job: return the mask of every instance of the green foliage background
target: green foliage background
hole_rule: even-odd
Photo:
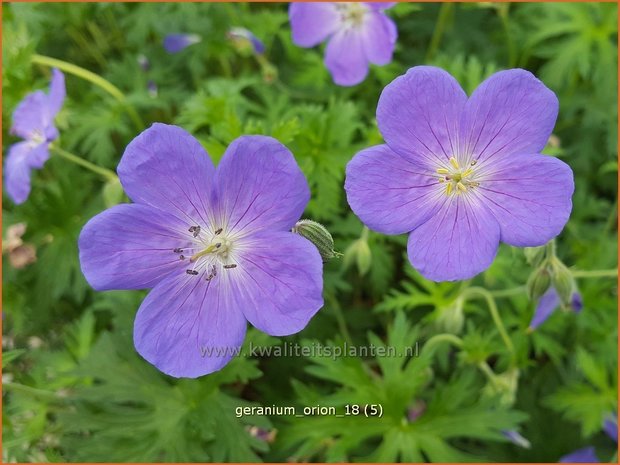
[[[8,134],[13,109],[28,92],[48,87],[49,68],[31,63],[33,53],[54,57],[91,70],[119,87],[147,125],[156,121],[178,124],[197,136],[216,163],[227,145],[241,134],[269,134],[291,148],[311,185],[313,198],[304,216],[326,224],[345,260],[333,260],[325,266],[325,306],[300,335],[274,339],[252,329],[245,343],[272,347],[291,342],[409,347],[418,342],[422,353],[413,358],[238,358],[218,373],[195,380],[175,380],[158,372],[134,352],[131,336],[133,317],[146,292],[94,292],[84,280],[78,264],[76,239],[83,224],[119,195],[97,176],[54,155],[34,177],[31,198],[18,208],[3,196],[3,237],[11,224],[27,223],[26,241],[36,245],[38,260],[24,269],[14,269],[3,256],[3,461],[553,461],[579,447],[594,445],[601,460],[612,460],[616,446],[601,430],[602,421],[617,409],[617,289],[614,277],[583,277],[588,271],[617,268],[617,93],[617,4],[399,4],[387,12],[398,24],[399,36],[393,63],[373,68],[364,83],[351,88],[335,87],[322,63],[322,48],[302,49],[292,45],[286,4],[100,4],[5,4],[3,23],[3,152],[16,140]],[[580,315],[558,311],[532,334],[526,330],[535,308],[523,289],[531,270],[522,251],[503,245],[493,267],[469,283],[430,283],[412,270],[405,256],[406,236],[388,237],[366,231],[345,203],[343,185],[345,165],[360,148],[382,142],[374,117],[378,96],[385,85],[413,65],[438,65],[452,73],[469,93],[494,71],[518,66],[531,70],[560,97],[560,113],[554,134],[560,139],[546,149],[573,167],[576,185],[572,218],[557,242],[558,255],[571,269],[583,272],[577,280],[585,305]],[[67,74],[68,99],[58,118],[61,147],[113,171],[126,145],[140,131],[122,104],[88,82]],[[235,406],[338,406],[353,404],[382,404],[384,417],[235,417]],[[247,27],[266,44],[265,63],[234,47],[225,34],[233,26]],[[163,51],[162,38],[170,32],[197,32],[204,40],[173,56]],[[490,291],[516,352],[514,360],[497,330],[482,294],[471,287]],[[531,442],[531,449],[521,448],[506,440],[501,430],[517,430]],[[146,73],[138,65],[138,55],[148,56],[151,67]],[[265,440],[256,430],[276,431],[275,440]],[[149,94],[147,82],[157,83],[157,96]],[[414,419],[407,416],[410,408],[424,413]],[[461,348],[450,344],[456,335],[463,340]]]

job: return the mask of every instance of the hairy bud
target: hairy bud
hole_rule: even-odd
[[[317,247],[324,263],[333,258],[342,256],[342,254],[334,250],[334,241],[332,236],[328,230],[321,224],[307,219],[299,220],[292,229],[292,232],[305,238],[312,242]]]

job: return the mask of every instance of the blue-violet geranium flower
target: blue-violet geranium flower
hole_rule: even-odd
[[[561,304],[560,296],[555,287],[551,286],[540,298],[538,302],[533,316],[528,328],[531,331],[535,330],[551,316],[556,309],[560,308]],[[576,290],[571,294],[570,304],[566,306],[575,313],[579,313],[583,307],[582,295]]]
[[[369,64],[385,65],[391,62],[397,35],[396,24],[383,12],[396,3],[366,2],[296,2],[290,4],[289,11],[293,42],[300,47],[313,47],[328,39],[325,55],[325,64],[336,84],[344,86],[356,85],[363,81],[368,73]]]
[[[451,75],[438,68],[419,65],[398,77],[383,90],[377,107],[377,123],[386,143],[360,151],[347,165],[345,187],[350,207],[369,228],[387,234],[409,233],[408,254],[410,262],[425,278],[436,281],[467,280],[491,266],[501,241],[519,247],[543,245],[561,232],[572,210],[573,174],[569,166],[556,158],[540,154],[553,129],[558,111],[558,102],[555,94],[529,72],[519,69],[498,72],[482,83],[469,98]]]
[[[82,230],[79,241],[81,267],[89,283],[97,290],[153,288],[139,308],[134,325],[134,343],[138,352],[163,372],[176,377],[196,377],[221,369],[238,351],[246,333],[246,320],[269,335],[286,335],[299,332],[322,306],[322,260],[316,247],[308,240],[289,231],[301,216],[310,196],[308,185],[291,152],[277,140],[263,136],[243,136],[232,142],[216,169],[200,143],[180,127],[155,124],[129,143],[118,167],[118,174],[126,194],[136,203],[117,205],[92,218]]]
[[[20,137],[25,140],[12,145],[9,150],[4,169],[6,190],[10,197],[17,205],[27,201],[31,188],[31,170],[40,169],[49,158],[49,144],[58,137],[59,133],[54,124],[54,118],[62,107],[66,95],[64,76],[59,70],[53,68],[49,94],[46,94],[42,91],[36,91],[27,95],[16,108],[13,114],[13,122],[10,133]]]
[[[191,45],[199,43],[202,39],[200,35],[196,34],[190,34],[179,33],[175,34],[170,34],[165,37],[163,43],[165,50],[169,53],[174,54],[179,52]]]

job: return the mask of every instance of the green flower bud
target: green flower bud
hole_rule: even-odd
[[[498,396],[500,404],[504,406],[511,407],[515,403],[518,386],[518,382],[520,371],[516,368],[512,368],[498,375],[494,375],[485,387],[483,392],[488,396],[494,397]]]
[[[569,306],[571,302],[572,296],[576,288],[575,282],[571,272],[560,260],[554,257],[551,262],[551,280],[559,296],[563,306]]]
[[[124,193],[123,188],[118,177],[117,177],[106,182],[103,188],[102,193],[105,206],[109,208],[123,202],[124,197]]]
[[[361,276],[365,275],[370,269],[372,261],[372,255],[368,244],[366,238],[360,238],[352,243],[347,249],[344,254],[344,266],[346,270],[354,262],[357,264],[358,271]]]
[[[546,264],[545,264],[534,271],[528,279],[526,286],[529,298],[533,301],[538,300],[549,288],[551,284],[551,274]]]
[[[527,263],[533,267],[536,267],[540,265],[545,257],[546,251],[546,246],[541,246],[539,247],[526,247],[523,249],[524,253]]]
[[[458,335],[462,330],[464,324],[463,301],[462,299],[458,298],[448,306],[438,309],[439,315],[436,321],[437,326],[440,331]]]
[[[307,219],[299,220],[292,229],[292,232],[305,238],[312,242],[317,247],[324,263],[333,258],[342,256],[342,254],[334,250],[334,241],[332,236],[328,230],[321,224]]]

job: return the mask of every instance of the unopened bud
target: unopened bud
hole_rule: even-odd
[[[527,263],[533,267],[538,267],[542,262],[545,256],[546,246],[541,246],[539,247],[525,247],[523,250]]]
[[[493,377],[484,389],[484,393],[492,397],[499,396],[499,401],[501,405],[510,407],[514,404],[518,387],[519,371],[517,368],[513,368]]]
[[[439,330],[453,334],[459,334],[462,330],[464,324],[463,301],[459,298],[446,307],[439,309],[439,315],[436,321]]]
[[[105,184],[102,191],[104,203],[107,208],[114,206],[122,202],[124,197],[124,193],[123,188],[118,177],[116,177],[108,181]]]
[[[575,282],[571,272],[560,260],[554,257],[551,263],[552,282],[560,298],[562,305],[566,307],[570,306],[572,298],[576,288]]]
[[[360,238],[352,243],[347,249],[344,254],[344,266],[346,270],[354,262],[357,264],[358,271],[361,276],[365,275],[370,269],[372,261],[372,255],[368,244],[366,238]]]
[[[526,286],[529,298],[533,301],[538,300],[549,288],[551,284],[551,274],[547,266],[541,266],[532,273],[528,279]]]
[[[321,224],[307,219],[299,220],[292,229],[292,232],[305,238],[312,242],[317,248],[324,262],[326,262],[332,258],[342,256],[342,254],[334,250],[334,241],[332,236],[328,230]]]

